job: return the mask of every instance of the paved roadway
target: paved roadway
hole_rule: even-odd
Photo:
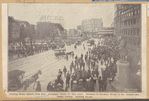
[[[42,75],[39,75],[39,77],[38,81],[41,81],[41,91],[47,91],[47,86],[50,81],[54,81],[57,77],[59,69],[63,70],[63,68],[65,65],[68,71],[69,69],[69,67],[72,61],[75,59],[69,58],[68,62],[65,58],[59,58],[59,59],[55,57],[54,52],[55,51],[50,50],[39,54],[38,54],[24,58],[18,59],[13,61],[9,61],[8,67],[8,71],[17,70],[21,70],[25,71],[25,73],[23,81],[30,77],[40,70],[42,71]],[[140,75],[139,78],[136,74],[136,73],[138,69],[134,68],[131,68],[128,70],[129,72],[127,76],[128,80],[128,84],[125,88],[132,89],[140,88],[141,82]],[[87,41],[83,42],[86,47],[84,51],[83,44],[77,47],[77,50],[74,49],[74,45],[68,46],[66,46],[66,50],[69,51],[74,51],[74,56],[78,55],[76,56],[80,57],[82,52],[82,54],[85,54],[88,50],[88,48],[93,48],[91,47],[86,46],[86,42]],[[118,90],[114,87],[118,85],[120,86],[117,82],[113,82],[111,86],[108,82],[107,89],[108,92],[114,92]],[[35,91],[35,89],[33,89],[33,84],[28,87],[27,91]],[[101,65],[99,61],[99,76],[101,76],[102,78],[101,71]],[[64,77],[62,75],[62,79],[64,80],[64,87],[65,85],[65,81],[66,81]],[[98,91],[98,87],[97,86],[95,91]],[[96,39],[96,45],[98,41]],[[23,89],[18,90],[21,91],[23,91]],[[70,89],[69,90],[70,92]]]
[[[65,65],[68,71],[69,69],[69,67],[72,61],[74,61],[75,60],[69,57],[69,59],[68,61],[64,58],[63,57],[59,58],[59,59],[55,57],[54,52],[53,50],[50,50],[39,54],[38,54],[24,58],[18,59],[19,60],[10,61],[8,65],[8,71],[15,70],[21,70],[25,71],[25,73],[23,81],[30,77],[40,70],[42,71],[42,75],[39,75],[39,77],[38,81],[41,81],[41,87],[42,91],[47,91],[46,88],[48,84],[50,81],[54,81],[57,77],[59,69],[63,70],[63,68]],[[75,51],[74,46],[75,45],[67,46],[66,45],[66,50],[69,51],[74,51],[74,56],[78,55],[76,56],[80,57],[82,52],[82,54],[84,54],[86,53],[89,47],[87,45],[86,47],[86,42],[87,41],[83,42],[86,48],[84,50],[83,45],[83,43],[81,46],[77,46],[77,48]],[[33,88],[33,84],[29,87],[28,87],[27,91],[34,91]],[[65,80],[63,76],[64,84],[65,86]],[[20,89],[21,92],[24,89]],[[91,46],[90,48],[92,48]]]

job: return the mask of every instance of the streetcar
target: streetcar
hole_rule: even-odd
[[[54,52],[56,57],[62,56],[66,55],[66,49],[64,48],[60,49],[55,49]]]

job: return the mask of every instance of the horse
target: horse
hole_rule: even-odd
[[[39,77],[37,76],[42,75],[42,73],[40,69],[39,71],[32,76],[28,79],[26,80],[22,83],[22,87],[24,87],[24,90],[28,90],[27,89],[30,85],[34,83],[33,88],[34,89],[35,84],[37,80]]]

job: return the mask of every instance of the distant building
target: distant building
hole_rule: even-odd
[[[30,24],[26,21],[15,20],[14,18],[9,16],[8,19],[8,23],[9,37],[9,42],[11,43],[12,42],[16,42],[14,41],[20,42],[24,40],[24,38],[31,37],[33,38],[36,34],[35,27],[35,25],[32,25]]]
[[[71,37],[76,36],[74,35],[78,32],[77,31],[76,29],[69,29],[68,37],[69,36],[73,36]]]
[[[48,39],[56,38],[60,38],[61,37],[61,33],[62,35],[64,30],[61,24],[57,23],[43,22],[37,22],[37,34],[38,38],[50,38]]]
[[[111,27],[114,27],[114,22],[112,22]]]
[[[8,19],[8,35],[9,43],[16,41],[18,41],[20,37],[20,23],[12,17],[9,16]]]
[[[39,18],[39,22],[45,22],[54,23],[58,23],[61,24],[64,28],[64,18],[61,16],[52,16],[46,15],[42,15],[40,19]]]
[[[63,39],[67,39],[67,31],[68,30],[64,29],[62,36]]]
[[[95,38],[102,36],[112,37],[114,34],[114,27],[103,27],[99,29],[95,32],[83,32],[89,37],[97,37]]]
[[[80,25],[78,25],[77,28],[77,30],[82,30],[82,26]]]
[[[82,26],[82,31],[85,32],[96,32],[99,28],[103,27],[103,20],[101,19],[85,19],[87,20],[83,20],[82,23],[81,28]]]

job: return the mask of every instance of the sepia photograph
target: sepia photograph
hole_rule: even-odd
[[[83,3],[81,4],[73,3],[12,3],[7,4],[8,30],[8,60],[7,73],[7,86],[8,92],[105,92],[142,93],[142,45],[142,14],[141,4],[107,4]]]

